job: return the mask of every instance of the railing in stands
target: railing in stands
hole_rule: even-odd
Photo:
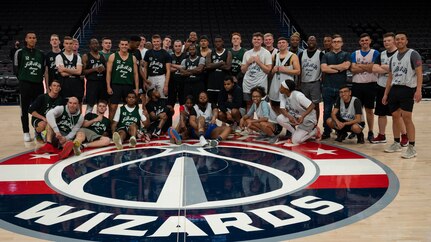
[[[282,28],[287,28],[286,34],[287,33],[289,37],[292,33],[297,32],[297,31],[296,27],[292,24],[289,18],[285,12],[283,11],[282,7],[279,3],[278,0],[268,0],[271,6],[274,10],[276,14],[278,14],[280,23]],[[306,48],[307,44],[306,41],[302,40],[301,43],[301,48]]]
[[[90,30],[91,26],[94,22],[94,18],[98,13],[99,12],[103,2],[103,0],[96,0],[91,7],[89,12],[86,16],[82,22],[81,26],[76,30],[73,36],[73,38],[76,38],[81,43],[83,38],[85,38],[86,31]]]

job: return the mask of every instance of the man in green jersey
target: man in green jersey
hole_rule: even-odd
[[[108,146],[110,143],[110,139],[107,135],[107,131],[111,124],[109,119],[104,116],[107,109],[108,104],[106,100],[100,99],[97,104],[97,113],[88,113],[85,115],[83,124],[81,129],[78,131],[74,140],[74,145],[73,149],[76,156],[81,154],[81,148],[92,148]]]
[[[37,38],[35,32],[28,32],[25,37],[25,47],[16,51],[14,57],[14,73],[17,77],[19,81],[20,98],[21,116],[21,122],[24,135],[24,142],[29,142],[32,140],[29,132],[29,123],[28,110],[30,105],[39,95],[44,93],[44,88],[43,84],[45,67],[45,54],[40,50],[35,48],[37,42]]]

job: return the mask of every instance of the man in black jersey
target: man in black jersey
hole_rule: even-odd
[[[48,93],[43,94],[39,95],[29,108],[28,112],[31,114],[31,122],[35,130],[35,139],[40,143],[44,142],[42,134],[46,129],[47,124],[46,113],[53,108],[60,105],[63,105],[63,98],[59,95],[61,88],[60,83],[54,79],[50,84]]]
[[[46,63],[45,76],[45,80],[48,80],[48,85],[50,85],[53,80],[57,78],[58,73],[55,62],[56,58],[57,55],[61,53],[60,42],[59,36],[56,34],[51,34],[50,39],[51,51],[46,54]]]
[[[86,98],[87,106],[86,113],[91,113],[95,104],[101,99],[107,100],[107,96],[106,79],[105,75],[106,71],[106,62],[103,56],[98,52],[99,46],[99,41],[95,38],[91,38],[89,44],[90,52],[83,55],[82,57],[83,69],[83,73],[85,76],[87,81],[86,84]]]
[[[169,82],[168,91],[168,105],[174,107],[177,100],[181,106],[185,103],[185,96],[183,95],[184,85],[184,78],[181,74],[180,70],[182,61],[187,58],[186,54],[182,50],[182,40],[175,40],[173,49],[174,53],[170,56],[172,57],[171,70],[171,77]]]

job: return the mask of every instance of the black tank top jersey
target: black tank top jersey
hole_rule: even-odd
[[[180,56],[176,56],[174,52],[171,56],[172,58],[172,64],[179,65],[181,65],[182,61],[187,58],[186,54],[182,52]],[[176,71],[172,73],[171,72],[171,77],[175,79],[180,78],[182,77],[180,73],[180,71]]]
[[[65,56],[63,52],[59,54],[62,56],[63,62],[64,67],[70,69],[76,69],[77,65],[78,56],[75,54],[73,54],[73,58],[72,61],[69,61],[66,56]],[[62,77],[63,78],[81,78],[77,75],[71,75],[67,77]],[[59,77],[60,79],[62,75],[58,75]]]
[[[207,89],[210,90],[222,90],[225,76],[229,74],[229,72],[221,69],[215,69],[208,72],[208,80]],[[228,51],[226,48],[223,53],[221,55],[217,54],[216,50],[213,50],[211,54],[211,63],[217,63],[222,61],[227,62]]]
[[[96,68],[100,66],[104,66],[106,69],[106,62],[103,56],[104,55],[99,55],[99,59],[96,59],[91,53],[87,53],[87,60],[88,62],[86,64],[85,69],[89,69]],[[86,79],[92,81],[105,81],[105,72],[100,73],[96,72],[89,73],[91,74],[86,75]]]
[[[185,66],[187,70],[193,69],[198,67],[199,65],[199,60],[203,57],[197,56],[195,60],[190,60],[190,58],[187,58],[185,62]],[[191,82],[195,82],[200,80],[201,76],[202,75],[192,75],[188,77],[188,80]]]
[[[58,77],[58,73],[55,62],[56,56],[61,53],[55,53],[51,51],[47,53],[46,58],[46,64],[48,68],[48,78],[49,84],[55,79]]]

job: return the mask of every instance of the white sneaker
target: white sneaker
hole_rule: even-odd
[[[401,157],[407,159],[413,158],[416,157],[417,153],[414,146],[410,145],[408,145],[408,147],[406,151],[402,153]]]
[[[129,140],[130,145],[129,146],[133,148],[136,147],[137,141],[135,137],[133,136],[131,136],[131,138]]]
[[[391,153],[398,152],[402,150],[402,148],[400,144],[401,143],[395,142],[394,143],[389,146],[389,147],[384,150],[387,153]]]
[[[31,142],[32,141],[31,137],[29,133],[24,133],[23,137],[25,142]]]
[[[113,138],[112,138],[115,145],[118,150],[124,149],[123,148],[122,141],[120,136],[118,132],[114,132],[113,134]]]
[[[203,147],[207,146],[208,144],[208,143],[204,136],[202,136],[204,135],[200,136],[199,141],[200,145]]]

